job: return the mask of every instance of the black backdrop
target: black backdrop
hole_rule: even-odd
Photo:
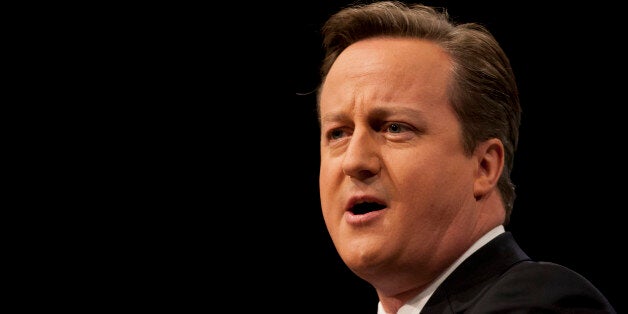
[[[492,31],[510,58],[519,83],[523,114],[519,147],[512,175],[518,194],[508,230],[512,231],[522,247],[533,259],[557,262],[577,271],[593,282],[610,300],[619,312],[626,310],[617,278],[623,271],[620,265],[622,223],[619,215],[625,206],[622,199],[625,172],[621,150],[624,132],[618,110],[626,103],[619,95],[622,86],[615,74],[620,57],[617,39],[617,21],[607,14],[616,8],[605,6],[567,6],[537,2],[515,1],[488,2],[484,1],[422,1],[426,4],[447,7],[450,15],[459,22],[481,22]],[[346,310],[353,309],[357,313],[375,313],[377,298],[368,286],[345,269],[326,236],[315,197],[317,169],[311,166],[316,162],[318,128],[314,124],[314,95],[294,96],[295,115],[301,118],[291,121],[308,140],[300,148],[308,171],[294,178],[302,188],[306,202],[294,216],[304,223],[296,231],[296,238],[302,238],[303,245],[295,249],[309,261],[318,265],[307,270],[312,285],[322,287],[305,298],[317,304],[337,304]],[[296,13],[294,65],[295,94],[307,93],[313,90],[318,82],[318,67],[321,57],[319,29],[324,18],[350,1],[308,1],[300,4]]]
[[[124,107],[121,115],[133,123],[119,137],[124,146],[112,167],[116,190],[130,199],[108,201],[111,205],[131,207],[121,217],[126,233],[114,228],[118,245],[108,245],[114,254],[101,273],[105,281],[114,282],[118,293],[131,296],[142,306],[213,309],[226,307],[245,312],[262,311],[293,313],[376,313],[377,298],[373,289],[343,266],[325,230],[318,199],[319,138],[313,91],[318,82],[318,67],[321,57],[319,28],[325,19],[349,1],[305,0],[289,3],[224,3],[207,7],[163,4],[153,12],[142,7],[133,16],[141,17],[131,29],[118,30],[125,41],[118,48],[132,74],[115,75],[115,81],[136,93],[118,98],[132,104]],[[582,6],[522,1],[423,1],[427,4],[447,7],[451,16],[461,22],[479,22],[489,27],[510,57],[519,83],[523,114],[519,146],[512,175],[518,194],[509,229],[531,258],[564,264],[590,279],[610,300],[619,312],[627,310],[618,279],[624,273],[621,264],[625,177],[624,157],[623,82],[620,11],[602,2]],[[125,57],[129,46],[140,49],[130,58]]]

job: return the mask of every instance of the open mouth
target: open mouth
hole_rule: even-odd
[[[386,206],[385,205],[373,202],[362,202],[364,203],[355,204],[355,205],[351,207],[350,212],[355,215],[360,215],[375,211],[377,211],[385,208]]]

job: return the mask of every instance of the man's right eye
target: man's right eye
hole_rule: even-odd
[[[345,132],[341,129],[334,129],[329,132],[329,139],[334,140],[342,138],[345,134]]]

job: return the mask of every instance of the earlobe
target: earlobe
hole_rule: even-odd
[[[483,142],[477,147],[474,155],[478,163],[476,178],[474,184],[474,195],[477,200],[481,198],[495,188],[503,170],[504,164],[504,148],[502,143],[499,139],[493,138]]]

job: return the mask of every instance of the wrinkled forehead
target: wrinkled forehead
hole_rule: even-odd
[[[322,86],[319,101],[321,113],[342,106],[352,106],[353,110],[363,108],[370,105],[379,106],[390,104],[395,104],[399,106],[409,106],[418,102],[427,103],[441,103],[446,98],[451,72],[451,61],[448,55],[437,45],[428,41],[411,38],[373,38],[355,43],[343,51],[332,66]]]

